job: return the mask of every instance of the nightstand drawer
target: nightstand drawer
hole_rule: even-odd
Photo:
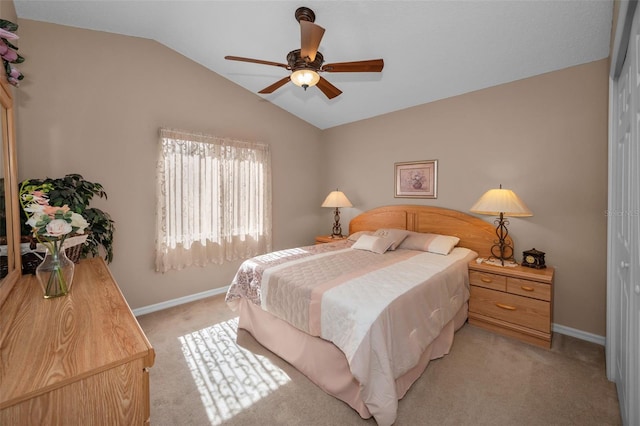
[[[507,277],[495,274],[476,271],[469,271],[469,276],[470,284],[478,286],[502,291],[506,291],[507,285]]]
[[[543,301],[479,287],[471,286],[471,297],[469,303],[469,311],[495,318],[515,324],[548,333],[550,332],[550,303]]]
[[[507,277],[507,292],[514,294],[530,297],[546,301],[551,301],[551,287],[550,285],[533,281],[510,277]]]

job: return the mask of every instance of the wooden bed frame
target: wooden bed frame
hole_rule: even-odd
[[[267,312],[243,297],[239,304],[239,327],[249,331],[259,343],[294,366],[327,393],[345,402],[357,411],[363,419],[371,416],[361,397],[359,383],[351,374],[347,361],[342,351],[330,342],[317,337],[310,336]],[[359,231],[374,231],[381,228],[391,228],[404,229],[424,233],[434,233],[460,237],[459,246],[468,248],[476,252],[482,257],[490,256],[490,250],[496,239],[495,229],[491,224],[462,212],[443,208],[412,205],[397,205],[376,208],[363,213],[352,219],[349,226],[350,234]],[[430,360],[444,356],[448,353],[453,341],[455,331],[467,322],[468,304],[464,304],[453,320],[448,323],[440,334],[424,352],[418,364],[396,380],[397,395],[401,398],[422,374]],[[301,344],[291,346],[290,342],[298,342],[303,339]]]
[[[436,207],[412,205],[391,205],[377,208],[364,212],[351,220],[349,227],[350,234],[360,231],[374,231],[381,228],[392,228],[403,229],[423,233],[430,233],[455,236],[461,239],[457,246],[468,248],[478,253],[480,257],[488,258],[491,254],[491,248],[497,241],[496,231],[494,226],[478,218],[459,211]],[[507,237],[507,243],[512,244],[511,238]]]

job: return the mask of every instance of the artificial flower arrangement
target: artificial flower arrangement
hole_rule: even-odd
[[[45,294],[45,298],[60,296],[68,293],[73,276],[74,264],[64,255],[64,242],[70,235],[82,234],[89,225],[83,216],[70,210],[66,204],[60,207],[50,205],[47,193],[55,188],[49,183],[30,185],[28,180],[21,183],[19,195],[21,205],[28,219],[26,223],[31,227],[33,237],[40,243],[47,248],[47,253],[41,265],[36,269],[36,273]]]
[[[19,48],[13,44],[9,40],[16,41],[19,37],[14,33],[18,30],[18,25],[4,19],[0,19],[0,57],[2,58],[7,77],[9,83],[15,86],[19,86],[19,81],[24,78],[23,74],[11,64],[24,62],[24,58],[16,52]]]
[[[88,236],[82,245],[72,252],[74,262],[83,257],[96,257],[103,256],[106,262],[110,263],[113,259],[113,246],[115,230],[114,222],[108,213],[95,207],[90,206],[92,199],[96,197],[107,199],[107,195],[103,186],[99,183],[89,181],[79,174],[68,174],[61,178],[29,179],[20,183],[20,188],[24,185],[39,186],[45,185],[49,189],[47,193],[49,205],[54,206],[68,206],[71,211],[81,215],[89,224],[87,232]],[[32,254],[26,254],[27,262],[23,254],[23,273],[35,272],[37,258],[33,258]],[[28,216],[21,214],[21,235],[25,236],[31,234],[32,227],[27,224]],[[28,237],[27,242],[32,239]]]

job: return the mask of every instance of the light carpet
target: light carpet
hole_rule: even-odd
[[[237,317],[224,303],[224,296],[217,296],[138,317],[139,321],[156,352],[156,361],[150,372],[151,424],[155,426],[200,425],[376,425],[373,419],[364,420],[349,406],[322,391],[290,365],[258,344],[248,332],[237,329]],[[457,333],[450,354],[432,362],[399,403],[396,425],[620,425],[621,421],[615,385],[606,378],[603,346],[555,333],[551,351],[536,347],[466,324]]]

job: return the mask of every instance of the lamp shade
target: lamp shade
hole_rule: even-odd
[[[519,217],[528,217],[534,215],[525,204],[512,190],[499,188],[501,189],[492,189],[488,191],[474,204],[470,210],[472,212],[485,215],[499,215],[501,212],[504,216]]]
[[[343,207],[352,207],[351,203],[348,199],[343,192],[337,190],[331,192],[324,201],[321,206],[324,207],[336,208]]]

